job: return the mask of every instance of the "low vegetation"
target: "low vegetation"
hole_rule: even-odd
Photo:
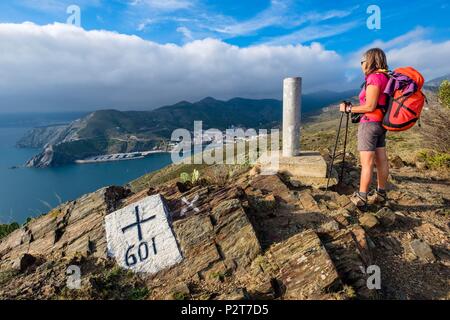
[[[18,274],[18,271],[14,270],[8,270],[4,271],[0,271],[0,286],[7,282],[11,279]]]
[[[20,227],[20,225],[18,223],[14,222],[15,223],[7,224],[0,224],[0,239],[4,238],[5,237],[17,229],[21,228]]]
[[[432,149],[439,153],[450,153],[450,108],[444,108],[442,104],[442,106],[431,106],[423,120],[424,124],[423,129],[423,136],[424,134],[423,145],[424,147]]]
[[[422,161],[426,160],[428,168],[449,168],[445,166],[450,153],[450,132],[448,129],[450,126],[450,108],[445,108],[445,98],[447,95],[446,91],[447,85],[442,83],[439,95],[435,92],[429,91],[425,91],[428,101],[422,114],[420,122],[411,129],[403,132],[388,132],[386,137],[388,154],[400,156],[406,163],[413,163],[417,160]],[[332,152],[335,142],[340,116],[337,106],[330,107],[324,112],[311,118],[311,122],[307,123],[302,129],[301,139],[301,148],[304,150],[317,150],[326,153]],[[357,154],[357,124],[350,124],[347,145],[347,151]],[[344,122],[339,141],[337,153],[341,153],[344,140],[345,120]],[[416,154],[419,152],[426,152],[426,156]]]
[[[146,286],[142,283],[132,271],[123,269],[123,268],[116,266],[109,270],[106,270],[101,274],[91,279],[92,288],[95,293],[94,295],[103,300],[108,299],[143,300],[149,295],[149,291]]]
[[[200,172],[196,169],[194,169],[191,174],[190,174],[186,172],[182,172],[180,175],[180,181],[183,183],[191,182],[193,185],[197,184],[200,180]]]
[[[441,84],[439,90],[439,99],[442,105],[448,109],[450,109],[450,81],[446,80],[444,80]]]
[[[128,186],[134,192],[138,192],[144,189],[149,188],[172,181],[178,181],[184,183],[190,183],[193,185],[205,183],[219,185],[224,185],[232,178],[250,170],[252,165],[247,154],[245,154],[243,160],[237,161],[242,155],[235,145],[234,155],[235,159],[239,164],[225,164],[231,160],[226,158],[226,152],[223,152],[223,164],[207,164],[203,162],[202,164],[186,163],[173,164],[155,172],[143,176],[129,183]],[[244,152],[248,153],[249,145],[247,141]],[[210,156],[215,157],[214,150]],[[270,139],[269,144],[270,147]]]
[[[189,298],[187,294],[180,292],[174,292],[172,296],[173,299],[175,300],[184,301],[182,300],[187,300]]]
[[[448,153],[442,153],[430,150],[422,150],[424,151],[420,151],[417,155],[417,161],[425,164],[426,168],[431,169],[437,170],[440,169],[450,169],[450,154]]]

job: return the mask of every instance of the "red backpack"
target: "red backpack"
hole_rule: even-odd
[[[411,67],[404,67],[402,68],[397,68],[389,75],[390,79],[384,92],[389,96],[389,103],[382,123],[383,127],[389,131],[403,131],[409,129],[418,121],[426,99],[425,95],[422,93],[422,89],[424,82],[424,78],[418,71]]]

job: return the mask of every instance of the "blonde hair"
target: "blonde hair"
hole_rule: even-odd
[[[365,70],[366,74],[370,74],[375,72],[378,70],[386,70],[387,72],[388,68],[387,59],[385,54],[384,51],[378,48],[372,48],[365,52],[362,59],[366,64]]]

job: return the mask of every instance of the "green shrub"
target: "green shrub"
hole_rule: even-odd
[[[0,285],[3,285],[9,281],[16,276],[19,272],[16,270],[8,270],[4,271],[0,271]]]
[[[178,292],[174,292],[172,296],[174,300],[178,300],[180,301],[187,300],[188,298],[188,296],[184,293]]]
[[[446,153],[442,153],[431,151],[420,151],[417,156],[417,160],[425,163],[427,168],[432,169],[441,169],[450,168],[450,154]]]
[[[196,169],[194,169],[191,176],[191,180],[192,184],[196,184],[200,179],[200,174],[198,170]]]
[[[343,289],[343,293],[346,295],[349,300],[352,300],[357,298],[357,295],[354,288],[348,285],[344,285]]]
[[[129,296],[130,300],[145,300],[148,296],[150,292],[148,288],[146,287],[143,287],[139,288],[135,288],[131,290]]]
[[[182,172],[180,175],[180,182],[184,183],[189,182],[190,182],[194,185],[198,183],[200,180],[200,172],[196,169],[194,169],[192,173],[193,174],[190,174],[186,172]]]
[[[132,271],[123,269],[117,265],[112,268],[104,271],[91,279],[92,289],[92,295],[101,300],[110,299],[115,300],[119,299],[130,300],[141,300],[147,298],[149,291],[144,282],[141,281]]]
[[[430,149],[440,153],[450,153],[450,109],[437,104],[436,105],[432,105],[428,111],[424,113],[423,118],[423,123],[424,125],[421,130],[424,137],[423,141],[423,145],[424,149]]]
[[[0,224],[0,239],[4,238],[5,237],[17,229],[21,228],[20,227],[18,223],[14,222],[15,223],[7,224]]]
[[[441,84],[439,90],[439,99],[442,105],[445,107],[450,109],[450,81],[446,80],[444,80]]]
[[[190,175],[188,173],[184,172],[183,171],[180,175],[180,180],[182,183],[186,183],[186,182],[190,181]]]

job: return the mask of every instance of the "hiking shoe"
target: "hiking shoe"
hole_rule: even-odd
[[[387,193],[385,192],[379,192],[378,190],[374,190],[371,194],[368,195],[368,202],[372,204],[379,204],[383,205],[387,203]]]
[[[350,201],[358,207],[365,207],[367,204],[367,198],[365,198],[358,193],[360,192],[356,192],[350,197]]]

